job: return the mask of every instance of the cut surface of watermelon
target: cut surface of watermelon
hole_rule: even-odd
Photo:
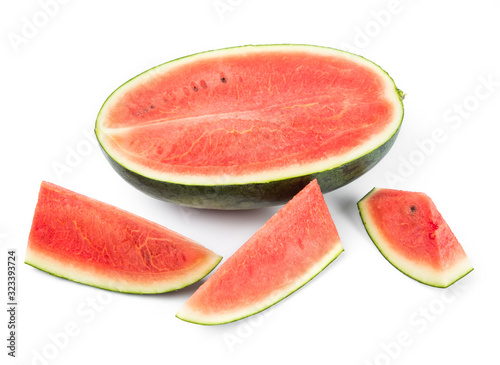
[[[317,182],[314,180],[273,216],[244,244],[217,269],[193,294],[177,314],[178,318],[198,324],[213,325],[235,321],[266,309],[289,295],[307,283],[334,260],[344,250],[337,231]]]
[[[159,293],[175,290],[196,282],[208,274],[220,262],[221,257],[197,243],[160,225],[110,205],[47,182],[42,182],[29,237],[25,260],[26,263],[48,273],[77,282],[114,291],[133,293]]]
[[[349,182],[368,170],[384,156],[393,143],[403,117],[402,95],[386,72],[372,62],[350,53],[324,47],[301,45],[264,45],[236,47],[200,53],[165,63],[137,76],[120,87],[106,100],[97,118],[95,130],[101,146],[111,164],[130,183],[153,196],[185,205],[213,208],[245,208],[286,202],[311,180],[317,178],[324,191],[332,190]]]
[[[366,230],[377,247],[387,260],[402,272],[420,282],[437,287],[447,287],[469,273],[473,268],[464,250],[433,202],[425,193],[404,191],[392,189],[375,188],[358,202],[358,208]]]

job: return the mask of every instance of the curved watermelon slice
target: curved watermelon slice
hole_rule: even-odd
[[[160,293],[179,289],[195,282],[207,275],[220,262],[221,257],[193,241],[157,224],[112,206],[47,182],[42,182],[29,237],[25,263],[59,277],[109,290],[130,293]]]
[[[373,167],[388,151],[394,142],[403,117],[402,94],[387,73],[372,62],[350,53],[330,48],[304,45],[267,45],[237,47],[200,53],[171,61],[144,72],[124,84],[111,94],[102,107],[96,121],[95,132],[106,157],[116,171],[132,185],[154,197],[187,206],[223,209],[245,209],[285,203],[313,179],[317,179],[323,191],[327,192],[349,183]]]
[[[198,324],[213,325],[235,321],[259,312],[271,306],[289,295],[307,283],[334,260],[344,249],[317,182],[314,180],[283,207],[243,245],[216,270],[197,290],[189,299],[177,314],[178,318]]]
[[[473,267],[460,244],[430,198],[425,193],[387,189],[375,188],[358,202],[359,211],[366,229],[376,246],[389,262],[402,272],[416,280],[429,285],[439,287],[447,287],[472,271]]]

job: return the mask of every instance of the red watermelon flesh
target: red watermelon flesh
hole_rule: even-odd
[[[180,183],[210,185],[223,180],[225,184],[236,184],[260,182],[321,171],[340,165],[373,150],[395,133],[401,122],[402,108],[399,92],[388,75],[377,66],[360,57],[344,52],[319,47],[294,45],[290,46],[256,46],[238,47],[193,55],[161,65],[130,81],[110,96],[101,110],[96,126],[96,133],[104,149],[118,162],[134,171],[154,179]]]
[[[219,263],[221,257],[197,243],[160,225],[115,207],[47,182],[42,182],[29,237],[25,263],[54,275],[78,282],[114,291],[133,293],[160,293],[182,288],[204,277]]]
[[[473,270],[472,266],[464,250],[433,202],[425,193],[403,191],[399,190],[375,188],[358,203],[360,213],[366,229],[375,244],[383,255],[398,269],[409,276],[421,282],[438,287],[447,287]]]
[[[307,283],[337,257],[344,250],[335,226],[316,180],[314,180],[281,209],[207,279],[189,299],[177,314],[177,317],[186,321],[206,325],[212,325],[230,322],[246,317],[261,311],[281,300]]]

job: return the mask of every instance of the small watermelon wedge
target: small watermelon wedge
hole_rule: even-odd
[[[166,292],[182,288],[199,280],[208,274],[220,261],[222,257],[189,239],[160,225],[115,207],[47,182],[42,182],[31,228],[25,259],[25,263],[53,275],[77,282],[118,292],[146,294]]]
[[[313,180],[273,216],[244,244],[231,256],[194,293],[176,315],[179,319],[203,325],[216,325],[235,321],[257,313],[277,303],[307,283],[333,261],[343,250],[340,239],[317,181]]]
[[[358,202],[359,211],[366,230],[374,243],[385,258],[394,266],[402,272],[415,280],[432,286],[444,288],[449,286],[473,270],[472,266],[463,248],[429,196],[424,193],[404,191],[392,189],[375,188]]]

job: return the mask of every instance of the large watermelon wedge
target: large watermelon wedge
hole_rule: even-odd
[[[447,287],[472,271],[473,267],[459,242],[431,199],[425,193],[404,191],[391,189],[375,188],[358,202],[359,211],[366,229],[376,246],[389,262],[402,272],[420,282],[437,287]]]
[[[177,314],[178,318],[198,324],[213,325],[235,321],[266,309],[289,295],[307,283],[335,259],[343,250],[337,231],[317,182],[314,180],[281,209],[209,277],[188,300]]]
[[[30,233],[25,259],[26,263],[48,273],[74,281],[114,291],[133,293],[159,293],[175,290],[196,282],[208,274],[220,261],[221,257],[193,241],[157,224],[112,206],[44,181],[41,186]]]
[[[200,53],[171,61],[151,69],[126,82],[110,95],[100,110],[96,121],[95,132],[106,157],[117,172],[131,184],[154,197],[187,206],[222,209],[244,209],[285,203],[313,179],[317,179],[323,191],[327,192],[349,183],[374,166],[388,151],[394,142],[403,117],[402,94],[387,73],[372,62],[350,53],[330,48],[304,45],[267,45],[236,47]]]

